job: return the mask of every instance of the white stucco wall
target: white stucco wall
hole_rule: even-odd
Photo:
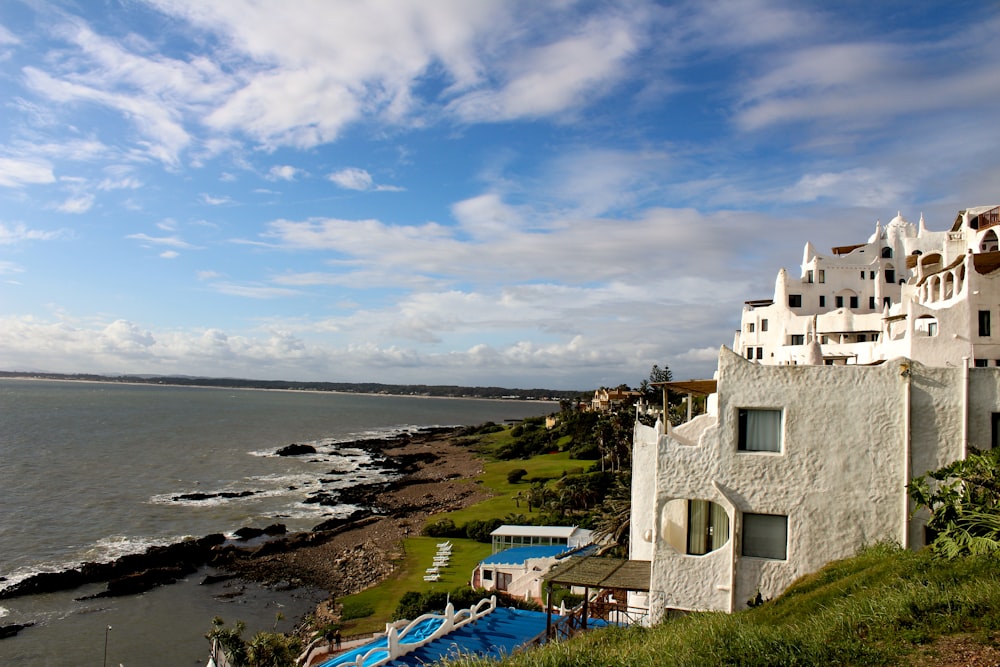
[[[962,456],[964,378],[969,374],[963,368],[931,368],[903,359],[875,366],[766,366],[750,363],[724,347],[720,354],[718,382],[718,418],[714,426],[702,429],[697,445],[682,444],[668,435],[661,436],[657,449],[652,557],[651,601],[654,617],[666,608],[734,610],[743,607],[759,590],[766,599],[780,594],[793,581],[835,559],[851,556],[861,546],[885,540],[922,547],[922,526],[908,519],[910,506],[904,487],[910,478]],[[711,500],[727,508],[730,516],[730,539],[721,549],[704,556],[682,555],[667,542],[668,502],[678,498]],[[742,517],[745,512],[788,516],[787,559],[782,561],[741,556]],[[781,453],[737,452],[737,409],[755,407],[783,410],[783,440]],[[989,440],[992,411],[1000,410],[1000,370],[971,369],[969,408],[969,440]],[[637,465],[632,475],[638,489],[648,489],[650,474]]]

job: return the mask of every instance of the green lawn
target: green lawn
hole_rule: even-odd
[[[390,619],[402,595],[407,591],[448,590],[469,585],[474,567],[491,552],[491,545],[464,539],[450,539],[453,545],[451,563],[442,571],[441,581],[427,582],[423,580],[425,569],[431,566],[437,543],[445,539],[418,536],[405,539],[406,555],[404,561],[391,577],[378,585],[343,600],[353,605],[370,606],[375,612],[369,617],[345,622],[343,634],[357,634],[384,630],[384,623]],[[570,459],[566,452],[536,456],[528,460],[492,461],[486,463],[484,472],[477,481],[495,493],[494,497],[465,509],[434,515],[432,521],[447,517],[460,526],[468,521],[501,518],[509,514],[523,514],[530,518],[526,503],[515,500],[514,496],[520,491],[526,492],[531,485],[527,480],[511,485],[507,480],[507,472],[520,467],[528,471],[525,480],[533,478],[559,479],[566,471],[580,468],[587,469],[593,462]],[[509,438],[509,430],[483,437],[487,447],[502,443],[504,438]]]

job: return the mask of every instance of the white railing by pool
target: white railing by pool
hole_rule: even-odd
[[[370,651],[358,655],[353,663],[345,663],[345,667],[379,667],[395,659],[412,652],[466,624],[476,620],[495,610],[497,606],[496,596],[492,596],[488,599],[484,599],[470,608],[455,611],[453,605],[449,602],[443,614],[424,614],[411,621],[401,630],[388,623],[386,633],[387,645],[373,647]],[[441,623],[434,632],[415,642],[406,642],[406,635],[423,623],[432,619],[440,619]],[[365,662],[380,652],[388,654],[384,657],[372,663]]]

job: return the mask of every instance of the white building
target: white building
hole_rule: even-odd
[[[1000,206],[962,210],[948,232],[928,232],[897,217],[864,244],[839,248],[825,257],[806,244],[800,278],[779,271],[773,300],[747,302],[732,351],[722,347],[715,380],[669,383],[666,390],[708,393],[707,412],[678,427],[635,425],[630,559],[652,561],[649,598],[632,597],[631,605],[648,604],[654,620],[667,609],[737,610],[759,594],[766,599],[781,593],[795,579],[868,544],[888,540],[916,549],[924,545],[924,517],[911,518],[906,486],[912,478],[965,456],[970,446],[984,449],[997,445],[1000,420],[1000,332],[991,321],[1000,311],[1000,264],[996,228],[1000,221]]]

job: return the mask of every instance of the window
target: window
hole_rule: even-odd
[[[875,298],[876,297],[873,296],[869,297],[869,308],[870,310],[874,310],[876,306]]]
[[[866,271],[862,270],[860,272],[860,279],[863,280],[865,279],[865,272]]]
[[[752,452],[781,452],[781,426],[782,414],[781,410],[769,409],[748,409],[740,408],[738,412],[738,450]]]
[[[825,270],[818,270],[818,282],[821,283],[825,283]]]
[[[883,297],[883,306],[886,307],[890,307],[891,305],[891,297]]]
[[[802,298],[800,294],[788,294],[788,306],[791,308],[800,308],[802,305]]]
[[[849,307],[855,310],[859,308],[859,296],[849,296]]]
[[[876,272],[873,270],[871,271],[870,272],[870,279],[874,280]]]
[[[805,345],[804,335],[790,335],[790,345]]]
[[[865,334],[858,334],[857,337],[857,342],[866,342],[867,340],[867,335]]]
[[[768,331],[768,320],[766,319],[762,319],[760,325],[760,329],[763,333]]]
[[[746,358],[752,360],[754,357],[754,348],[752,347],[747,347],[746,350]]]
[[[979,332],[979,336],[986,337],[990,336],[991,324],[991,314],[989,310],[981,310],[978,312]]]
[[[808,270],[807,273],[807,277],[806,282],[809,283],[813,283],[814,281],[814,271],[812,270]]]
[[[482,577],[484,581],[492,581],[493,579],[493,570],[483,570],[482,573]]]
[[[895,282],[895,273],[894,269],[885,269],[884,274],[885,272],[885,282],[890,284]]]
[[[757,347],[756,352],[756,356],[757,360],[762,360],[764,357],[764,348],[762,347]]]
[[[986,359],[975,359],[974,361],[975,367],[979,368],[983,368],[988,367],[988,360]]]
[[[686,553],[690,555],[703,555],[718,549],[729,540],[729,518],[724,508],[713,502],[702,500],[689,500],[688,505],[688,528]]]
[[[755,327],[754,323],[747,323],[746,328],[748,333],[753,333],[755,328]]]
[[[743,513],[742,543],[742,556],[782,560],[787,560],[787,542],[788,520],[787,516],[781,515],[757,514]]]
[[[835,296],[835,307],[838,308],[842,308],[844,305],[844,300],[843,296]]]
[[[826,299],[824,295],[820,295],[822,296],[819,296],[819,305],[821,308],[826,306]]]
[[[892,249],[888,247],[883,247],[881,250],[881,257],[884,258],[892,258]]]

